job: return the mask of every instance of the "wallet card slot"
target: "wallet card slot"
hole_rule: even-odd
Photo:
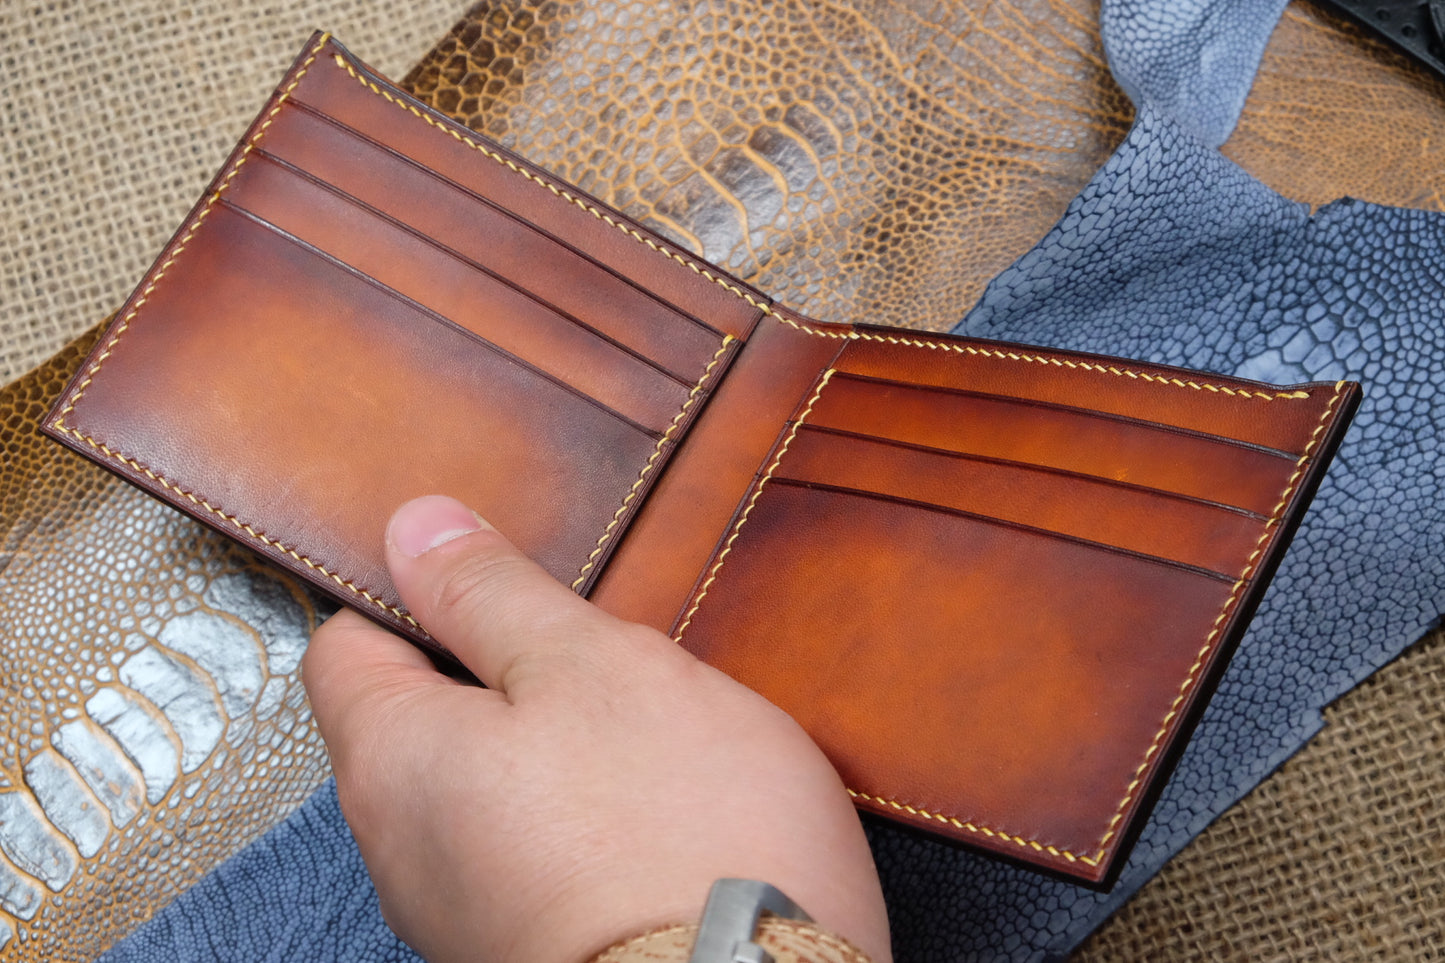
[[[674,245],[639,228],[578,188],[554,177],[439,114],[402,101],[381,79],[342,59],[335,59],[308,73],[291,93],[289,101],[306,104],[341,120],[378,143],[393,146],[423,166],[442,173],[507,210],[523,212],[527,219],[552,236],[566,237],[573,246],[645,286],[678,309],[735,338],[745,338],[761,316],[759,293],[739,296],[736,282]]]
[[[336,260],[526,363],[555,377],[651,431],[662,432],[688,395],[691,387],[501,281],[459,255],[449,251],[270,158],[258,151],[233,181],[226,201]]]
[[[1024,535],[1067,542],[1086,549],[1130,558],[1167,567],[1229,585],[1237,583],[1237,575],[1231,575],[1166,557],[1146,553],[1057,531],[929,501],[917,500],[900,495],[822,482],[803,481],[774,474],[769,485],[789,486],[833,494],[845,498],[881,502],[923,512],[968,519],[978,523],[1003,527]]]
[[[489,353],[525,372],[557,386],[571,395],[640,433],[654,439],[661,437],[663,431],[641,423],[545,370],[516,355],[399,291],[361,270],[227,199],[221,198],[218,205],[220,209],[288,244],[296,250],[335,268],[339,276],[349,279],[352,284],[369,287],[408,309],[416,319],[437,324],[457,332]]]
[[[720,344],[722,333],[651,294],[557,238],[542,231],[516,212],[504,210],[480,195],[303,103],[284,108],[263,144],[268,152],[440,243],[572,316],[686,381],[694,382]]]
[[[839,372],[819,399],[808,423],[927,447],[1033,465],[1126,482],[1169,493],[1197,498],[1265,515],[1272,514],[1295,467],[1295,459],[1284,454],[1204,434],[1112,415],[1005,397],[864,378]]]
[[[169,275],[151,291],[130,330],[70,415],[80,432],[114,448],[167,480],[165,493],[191,492],[196,498],[171,498],[247,537],[252,530],[287,549],[277,560],[315,559],[324,569],[293,566],[347,598],[351,586],[397,606],[380,549],[380,534],[396,505],[428,492],[447,492],[474,506],[534,560],[568,583],[597,550],[597,541],[645,466],[665,460],[670,448],[594,401],[418,307],[222,202],[214,203],[178,262],[186,283]]]
[[[686,376],[670,370],[664,365],[584,320],[534,289],[521,283],[514,277],[503,274],[394,215],[349,192],[341,187],[262,148],[256,148],[253,155],[333,195],[340,200],[353,205],[377,220],[424,243],[440,254],[465,264],[499,283],[536,302],[558,316],[679,383],[691,385]]]
[[[774,480],[825,485],[955,511],[1096,543],[1151,557],[1165,559],[1229,578],[1237,574],[1258,542],[1266,519],[1254,514],[1159,491],[1048,468],[921,447],[804,424],[775,471]]]
[[[903,337],[886,329],[859,326],[838,365],[840,371],[924,386],[959,387],[1034,402],[1076,406],[1125,417],[1168,424],[1300,456],[1313,443],[1318,405],[1311,399],[1318,390],[1332,395],[1334,385],[1304,385],[1291,389],[1135,361],[984,340]]]

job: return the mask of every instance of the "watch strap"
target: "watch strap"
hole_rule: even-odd
[[[689,963],[775,963],[775,958],[756,939],[759,922],[764,914],[780,918],[811,922],[811,917],[789,897],[776,887],[763,881],[737,878],[723,878],[714,882],[705,905]]]
[[[764,915],[758,925],[755,941],[779,963],[872,963],[872,958],[846,940],[810,922]],[[597,955],[588,963],[687,963],[700,926],[696,922],[659,927],[620,941]]]

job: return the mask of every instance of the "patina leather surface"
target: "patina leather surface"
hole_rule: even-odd
[[[53,437],[394,630],[436,646],[400,604],[378,536],[394,506],[436,488],[472,504],[558,579],[610,611],[662,631],[790,712],[825,750],[859,805],[888,819],[1095,884],[1110,880],[1244,627],[1358,401],[1358,385],[1272,387],[1112,358],[810,320],[781,307],[482,137],[427,113],[324,34],[307,44],[199,204],[114,320],[43,427]]]
[[[929,8],[937,24],[922,21],[901,4],[837,5],[811,17],[800,5],[712,4],[712,14],[771,27],[750,31],[660,4],[652,29],[617,25],[619,4],[481,5],[411,78],[431,103],[452,110],[675,238],[685,236],[648,212],[669,184],[708,180],[684,146],[717,137],[698,105],[723,101],[746,113],[748,98],[732,96],[732,77],[753,77],[754,89],[793,90],[793,97],[872,122],[846,146],[865,161],[829,159],[815,178],[809,152],[798,152],[809,197],[795,200],[807,222],[778,206],[769,224],[756,225],[760,288],[811,308],[809,296],[846,309],[855,299],[827,295],[832,285],[877,286],[865,313],[888,321],[948,328],[975,298],[991,274],[1031,247],[1123,136],[1131,110],[1105,69],[1092,5],[994,5],[981,25],[968,5]],[[1285,195],[1319,204],[1343,195],[1440,209],[1444,183],[1436,81],[1305,4],[1286,10],[1227,153]],[[46,930],[22,950],[33,959],[53,958],[70,946],[86,957],[113,941],[167,899],[166,877],[179,889],[244,841],[257,811],[277,818],[299,791],[271,809],[267,792],[285,773],[274,768],[252,782],[234,779],[211,835],[174,833],[179,823],[156,817],[172,836],[169,858],[196,876],[145,863],[135,842],[104,849],[75,879],[120,879],[114,904],[101,909],[51,897],[28,930]],[[38,566],[45,555],[28,547],[32,539],[57,528],[31,493],[31,479],[60,491],[91,491],[84,505],[109,504],[120,483],[69,458],[11,485],[18,461],[5,463],[6,490],[21,500],[6,518],[9,543]],[[974,106],[999,89],[1006,111],[1058,128],[1064,145],[1010,168],[1013,140],[969,125]],[[929,112],[918,137],[930,136],[940,118],[964,130],[956,145],[1001,157],[955,166],[950,155],[920,150],[904,164],[879,163],[897,126],[910,124],[920,109]],[[656,83],[634,89],[614,66],[652,50],[667,50],[671,65]],[[95,565],[79,577],[51,568],[49,592],[130,591]],[[932,254],[888,255],[898,233],[916,222],[943,239]],[[921,184],[904,220],[895,211],[886,235],[871,226],[897,183]],[[306,830],[329,865],[348,856],[328,825],[314,817]],[[6,407],[7,451],[31,451],[13,439],[39,416],[43,402],[30,400],[31,419]],[[1004,172],[1044,186],[1013,192],[1013,206],[994,204],[991,185],[1003,186]],[[938,911],[936,895],[926,894],[894,924],[915,927]],[[246,891],[267,902],[265,886],[241,868],[229,875],[231,897]],[[583,74],[616,77],[602,97],[572,82]],[[700,208],[710,224],[737,220],[735,204]],[[692,106],[679,113],[657,110],[657,101],[690,93]],[[848,50],[868,53],[877,66],[871,73],[853,73]],[[732,49],[743,34],[755,56],[745,65],[732,64]],[[191,545],[198,529],[183,522],[169,538]],[[320,885],[288,892],[287,900],[300,906]],[[85,628],[91,639],[111,638],[103,619]],[[879,89],[894,91],[883,110],[867,107]],[[148,531],[165,531],[165,515],[147,516]],[[360,865],[349,862],[337,879],[359,879]],[[790,260],[773,257],[770,237],[788,248]],[[158,959],[158,944],[147,944],[134,959]],[[715,246],[723,261],[738,243],[725,238]],[[37,651],[21,660],[38,672],[45,656]],[[975,208],[987,214],[975,227],[963,228]],[[674,173],[667,179],[650,171],[664,161]],[[200,931],[179,945],[206,946]],[[789,83],[790,75],[812,77],[806,86]],[[49,374],[55,392],[65,377]],[[921,174],[932,163],[945,174]],[[30,618],[29,607],[7,619]],[[957,79],[976,70],[978,82]]]

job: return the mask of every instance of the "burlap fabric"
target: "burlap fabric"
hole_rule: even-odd
[[[400,7],[354,0],[300,0],[288,3],[142,0],[101,4],[77,2],[28,3],[0,2],[0,119],[0,339],[0,381],[7,382],[47,358],[64,343],[117,307],[188,211],[306,36],[315,29],[329,29],[357,48],[377,68],[398,78],[424,55],[465,9],[461,0],[421,0]]]
[[[0,64],[4,86],[0,206],[0,376],[8,381],[117,305],[212,173],[304,35],[314,26],[329,27],[378,68],[399,77],[463,10],[450,0],[408,6],[403,13],[339,3],[291,5],[283,11],[257,3],[208,3],[179,8],[153,1],[96,6],[75,4],[42,11],[13,3],[0,7]],[[1445,873],[1440,804],[1445,795],[1442,689],[1445,641],[1437,635],[1334,708],[1329,729],[1313,746],[1185,852],[1084,950],[1087,959],[1435,959],[1445,938]],[[1385,142],[1363,151],[1280,141],[1289,124],[1263,116],[1253,97],[1230,153],[1252,168],[1249,151],[1285,151],[1305,165],[1346,162],[1350,193],[1386,202],[1441,206],[1440,164],[1423,169],[1418,197],[1380,196],[1372,186],[1376,170],[1399,166]],[[1269,60],[1283,56],[1278,36],[1265,63],[1265,81],[1281,88],[1262,99],[1268,110],[1338,108],[1342,127],[1357,113],[1400,109],[1399,103],[1372,101],[1369,86],[1333,83],[1330,57],[1375,51],[1353,41],[1332,52],[1311,48],[1271,73]],[[1021,254],[1034,238],[1022,234],[1010,239]],[[1286,16],[1284,36],[1301,16]]]

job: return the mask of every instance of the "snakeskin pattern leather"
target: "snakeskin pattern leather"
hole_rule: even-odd
[[[693,244],[773,295],[830,317],[944,329],[953,324],[993,275],[1035,243],[1124,136],[1132,109],[1107,72],[1095,25],[1096,7],[1084,2],[918,5],[888,2],[643,4],[548,1],[480,4],[408,79],[423,98],[610,200],[665,234]],[[1379,203],[1440,208],[1445,194],[1440,84],[1379,45],[1306,5],[1291,5],[1273,37],[1227,154],[1286,196],[1316,204],[1347,194]],[[39,884],[42,902],[30,922],[11,914],[7,926],[28,936],[5,947],[11,958],[90,958],[283,813],[320,777],[322,763],[305,749],[289,764],[301,771],[294,790],[269,795],[291,775],[273,766],[250,781],[235,777],[192,831],[167,808],[150,817],[165,864],[138,843],[105,843],[58,894]],[[67,492],[81,513],[112,502],[120,483],[72,458],[32,472],[29,436],[47,402],[42,388],[7,395],[4,523],[6,571],[0,573],[0,623],[8,639],[34,613],[9,605],[18,559],[44,559],[33,540],[64,525],[54,502],[31,491]],[[231,864],[182,909],[267,903],[266,881],[251,874],[261,864],[273,883],[295,877],[320,883],[360,879],[360,862],[318,795],[277,835],[267,836],[253,866]],[[990,910],[1012,928],[999,945],[1021,957],[1034,945],[1068,946],[1089,929],[1088,918],[1071,919],[1050,892],[1024,892]],[[913,958],[959,959],[968,945],[942,921],[946,898],[926,860],[913,890],[894,887],[894,930],[935,933],[913,944]],[[141,570],[102,569],[95,541],[84,567],[50,565],[51,594],[128,593],[143,590]],[[157,558],[178,559],[201,547],[192,528],[133,494],[135,532],[156,536]],[[375,896],[300,886],[276,898],[335,914],[359,940]],[[213,938],[167,914],[159,922],[177,938],[140,943],[127,959],[195,958]],[[77,645],[87,652],[76,679],[103,669],[110,617],[92,609]],[[11,738],[45,742],[43,714],[26,708]],[[11,657],[13,672],[39,674],[46,656],[33,648]],[[358,958],[409,958],[405,949],[354,943]],[[107,893],[96,902],[71,898],[79,882],[104,880]],[[766,215],[741,219],[743,192]],[[68,370],[36,376],[58,392]],[[11,786],[23,787],[23,764],[10,763]],[[667,67],[647,80],[649,56]],[[70,350],[60,364],[76,364],[83,352]],[[1206,816],[1185,819],[1196,830]]]

